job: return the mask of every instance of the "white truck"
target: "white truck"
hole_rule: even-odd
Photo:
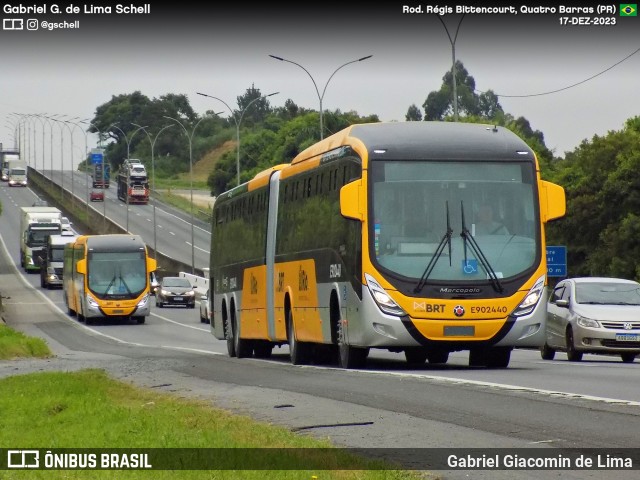
[[[4,149],[2,143],[0,143],[0,164],[2,169],[1,172],[1,177],[2,181],[8,182],[9,178],[9,166],[10,162],[15,162],[20,160],[20,155],[17,149]]]
[[[20,160],[10,160],[8,163],[8,185],[12,187],[15,186],[21,186],[26,187],[28,182],[27,177],[27,167],[26,163]]]
[[[41,251],[46,244],[48,235],[55,235],[61,233],[61,223],[62,213],[58,208],[52,207],[21,207],[20,248],[21,266],[27,271],[40,271],[40,265]]]
[[[45,246],[42,251],[41,256],[40,270],[41,282],[41,287],[50,289],[56,286],[63,287],[63,270],[64,248],[67,243],[73,243],[79,236],[72,231],[63,231],[59,234],[49,235]]]

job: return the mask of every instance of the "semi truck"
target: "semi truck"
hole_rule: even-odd
[[[92,178],[92,182],[93,188],[109,188],[110,184],[110,165],[102,163],[96,163],[93,167]]]
[[[46,207],[39,206],[35,207],[21,207],[20,250],[21,265],[26,272],[39,271],[42,257],[42,250],[45,246],[49,235],[61,234],[62,228],[61,223],[62,213],[57,207]]]
[[[40,255],[41,261],[40,265],[41,287],[51,289],[54,287],[63,287],[63,268],[64,248],[66,244],[74,242],[78,235],[73,232],[67,231],[63,231],[59,234],[48,235],[45,247]]]
[[[149,200],[149,187],[147,175],[143,165],[139,164],[130,164],[126,160],[118,171],[117,184],[117,194],[119,199],[128,204],[147,204]]]

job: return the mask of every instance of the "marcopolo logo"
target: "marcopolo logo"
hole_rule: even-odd
[[[8,450],[7,457],[7,467],[10,469],[36,469],[40,467],[39,454],[39,450]]]

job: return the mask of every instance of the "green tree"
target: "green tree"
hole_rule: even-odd
[[[237,97],[238,110],[236,110],[234,114],[239,121],[242,115],[242,125],[254,125],[263,122],[267,116],[272,112],[269,101],[266,97],[261,98],[263,95],[260,90],[253,85],[246,90],[245,94]]]
[[[129,141],[129,152],[133,158],[139,145],[147,145],[149,142],[143,132],[133,133],[138,127],[134,124],[144,126],[149,133],[157,132],[164,126],[172,122],[164,116],[177,118],[188,124],[195,123],[198,117],[191,107],[185,95],[169,94],[152,100],[138,91],[129,94],[113,95],[110,101],[98,107],[87,131],[95,133],[100,132],[105,140],[114,140],[106,147],[106,155],[113,168],[117,169],[127,156],[127,141]],[[184,135],[177,135],[173,133],[163,137],[163,148],[172,152],[185,152],[187,153],[170,157],[184,168],[184,164],[188,164],[188,142]]]
[[[423,117],[421,111],[417,105],[413,104],[408,108],[405,118],[406,121],[421,121]]]
[[[455,65],[456,77],[456,89],[459,115],[478,116],[487,119],[492,119],[499,115],[503,110],[498,101],[498,97],[491,90],[477,95],[475,80],[465,68],[461,61],[456,61]],[[443,82],[439,90],[430,92],[422,106],[425,112],[424,120],[443,120],[454,113],[452,86],[452,73],[449,69],[442,78]]]
[[[564,187],[567,199],[567,215],[549,225],[549,236],[556,242],[567,245],[569,275],[598,275],[640,279],[640,217],[640,178],[637,174],[640,168],[640,116],[628,120],[621,131],[611,131],[605,136],[595,136],[589,141],[585,140],[572,152],[567,153],[565,159],[556,161],[555,169],[551,171],[552,180]]]

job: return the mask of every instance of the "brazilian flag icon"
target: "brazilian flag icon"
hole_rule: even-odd
[[[620,4],[619,14],[624,17],[637,16],[637,4]]]

